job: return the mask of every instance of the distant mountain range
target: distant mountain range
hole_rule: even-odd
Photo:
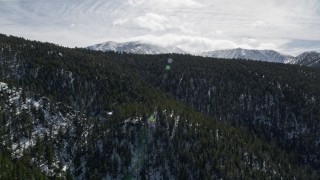
[[[122,52],[138,54],[164,54],[173,53],[182,54],[186,54],[186,52],[181,49],[177,47],[163,47],[158,45],[137,41],[133,41],[129,42],[119,43],[111,41],[107,41],[109,42],[102,43],[87,47],[88,49],[104,51],[111,51]]]
[[[243,59],[263,61],[270,62],[282,63],[291,64],[295,64],[314,67],[320,67],[320,53],[313,51],[309,52],[305,52],[295,57],[290,55],[286,55],[276,51],[272,50],[263,50],[247,49],[237,48],[235,49],[215,50],[213,51],[203,52],[197,55],[208,57],[229,59]],[[185,51],[177,47],[165,47],[158,45],[143,42],[139,41],[135,41],[120,43],[110,41],[98,44],[87,47],[89,49],[94,50],[105,51],[103,52],[109,51],[122,52],[138,54],[167,54],[171,53],[184,54],[192,54]]]
[[[306,66],[315,67],[320,67],[320,53],[318,52],[312,51],[310,52],[305,52],[299,55],[290,61],[286,63],[290,64],[297,64]]]
[[[211,51],[202,53],[201,55],[207,57],[223,58],[230,59],[246,59],[263,61],[272,62],[283,63],[287,61],[291,61],[294,57],[293,56],[285,55],[273,50],[255,50],[247,49],[235,48],[237,49],[219,50]]]

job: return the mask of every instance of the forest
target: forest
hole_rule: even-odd
[[[320,89],[320,69],[289,65],[251,61],[218,59],[176,54],[152,55],[140,55],[110,52],[105,53],[79,48],[69,48],[0,34],[0,179],[165,179],[294,179],[319,179],[319,147]]]

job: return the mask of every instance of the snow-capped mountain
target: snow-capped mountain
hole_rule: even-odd
[[[290,61],[286,63],[290,64],[297,64],[307,66],[316,67],[320,67],[320,53],[313,51],[309,52],[305,52],[301,54]]]
[[[290,64],[297,64],[306,66],[319,67],[320,65],[320,53],[314,51],[302,53],[301,55],[295,57],[290,55],[283,54],[279,52],[272,50],[265,50],[247,49],[238,48],[234,49],[216,50],[213,51],[203,52],[199,54],[200,56],[217,58],[232,59],[245,59],[272,62]],[[158,45],[143,42],[139,41],[133,41],[121,43],[111,41],[106,42],[98,44],[87,47],[88,49],[102,51],[110,51],[131,53],[138,54],[166,54],[170,53],[185,54],[192,54],[181,49],[177,47],[165,47]]]
[[[166,54],[171,53],[186,54],[186,52],[181,49],[177,47],[163,47],[158,45],[147,43],[146,43],[139,41],[135,41],[120,43],[115,42],[111,41],[107,41],[109,42],[102,43],[87,47],[87,48],[92,50],[107,51],[125,52],[129,53],[142,54]]]
[[[276,51],[272,50],[255,50],[238,48],[236,49],[218,50],[206,52],[205,52],[200,55],[207,57],[223,58],[230,59],[246,59],[263,61],[283,63],[292,59],[294,58],[292,56],[284,55]]]

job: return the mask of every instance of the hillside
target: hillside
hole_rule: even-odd
[[[111,52],[105,53],[80,49],[70,49],[47,43],[36,42],[10,36],[0,35],[0,92],[1,152],[9,152],[12,159],[31,159],[25,166],[31,165],[44,172],[49,177],[83,179],[207,179],[227,178],[260,179],[266,177],[292,179],[317,179],[319,174],[316,169],[317,161],[311,161],[307,155],[314,155],[314,147],[305,147],[302,152],[307,152],[305,162],[301,162],[295,151],[291,152],[279,144],[278,138],[267,139],[258,132],[252,132],[252,129],[240,120],[249,118],[245,107],[252,110],[255,104],[260,105],[252,100],[261,92],[244,83],[242,87],[245,91],[242,102],[249,105],[234,108],[244,108],[240,111],[231,108],[235,99],[230,95],[235,89],[229,75],[235,75],[237,69],[245,69],[243,76],[233,76],[245,82],[261,77],[257,70],[261,64],[249,62],[230,64],[230,61],[223,61],[190,56],[172,55],[173,62],[168,61],[168,56],[150,56]],[[285,70],[282,75],[284,79],[297,69],[302,75],[296,78],[306,77],[304,84],[307,90],[301,105],[306,101],[314,108],[310,110],[314,118],[303,124],[307,130],[302,132],[304,136],[318,127],[317,120],[319,94],[317,82],[314,78],[319,72],[314,70],[282,65],[280,69]],[[204,74],[215,72],[221,76],[210,76],[214,81],[205,83]],[[293,84],[294,86],[286,91],[300,90],[300,84]],[[308,139],[312,145],[318,133]],[[270,90],[269,103],[271,96],[277,97],[277,93]],[[202,99],[202,93],[212,97],[207,100]],[[274,79],[284,88],[282,79]],[[211,104],[206,108],[201,108],[204,102]],[[293,98],[300,98],[300,94],[293,93]],[[263,127],[254,125],[259,130],[267,130]],[[291,105],[294,100],[289,98],[287,104]],[[244,113],[234,117],[236,111]],[[295,103],[298,110],[293,112],[299,112],[299,103]],[[205,72],[203,68],[215,68]],[[214,86],[216,82],[220,82],[220,86]],[[212,106],[219,107],[217,112]],[[210,84],[211,90],[205,89]],[[4,161],[6,166],[11,161]],[[269,76],[266,69],[263,73]],[[274,121],[281,123],[280,118]],[[279,101],[275,97],[274,103]],[[310,118],[307,111],[306,118]],[[183,101],[178,101],[174,96]],[[268,67],[268,63],[262,65]]]
[[[273,141],[277,142],[277,145],[296,155],[298,161],[312,166],[316,168],[320,167],[319,151],[320,135],[319,130],[320,125],[319,120],[320,108],[319,104],[320,94],[320,83],[319,79],[320,73],[320,69],[315,69],[293,65],[277,64],[261,62],[237,60],[231,61],[223,59],[204,58],[200,57],[173,55],[149,56],[140,57],[131,55],[131,57],[117,59],[117,62],[137,72],[146,82],[184,102],[197,111],[204,113],[222,121],[230,123],[236,126],[243,126],[249,129],[253,133],[269,142]],[[172,59],[173,63],[168,63],[168,59]]]

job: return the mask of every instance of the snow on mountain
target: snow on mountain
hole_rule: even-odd
[[[305,52],[301,54],[295,58],[288,62],[286,63],[291,64],[297,64],[306,66],[319,67],[320,67],[320,53],[313,51],[309,52]]]
[[[293,58],[292,56],[288,56],[272,50],[255,50],[238,48],[236,49],[218,50],[206,52],[205,52],[200,55],[207,57],[223,58],[228,59],[246,59],[263,61],[272,62],[284,63],[284,62],[289,60]]]
[[[286,55],[273,50],[265,50],[247,49],[237,48],[235,49],[216,50],[205,52],[199,54],[200,56],[217,58],[232,59],[245,59],[272,62],[290,64],[296,64],[316,67],[320,67],[320,53],[312,51],[313,52],[306,52],[296,57],[290,55]],[[187,54],[191,54],[177,47],[165,47],[158,45],[143,42],[139,41],[133,41],[121,43],[110,41],[107,42],[98,44],[87,47],[89,49],[94,50],[105,51],[103,52],[109,51],[122,52],[138,54],[166,54],[170,53]]]
[[[7,122],[3,128],[7,129],[6,133],[0,135],[0,146],[6,147],[7,146],[12,153],[12,157],[19,159],[24,155],[25,151],[29,151],[39,146],[39,144],[47,143],[48,139],[56,139],[60,138],[56,145],[52,145],[52,153],[53,157],[51,163],[46,159],[45,154],[36,156],[32,158],[32,162],[40,165],[39,168],[43,170],[47,175],[51,176],[55,175],[60,176],[65,173],[65,169],[73,170],[74,168],[72,162],[74,158],[74,149],[78,148],[75,142],[68,141],[68,137],[75,138],[76,128],[73,122],[78,122],[82,123],[87,120],[86,116],[59,102],[52,102],[49,98],[39,96],[39,95],[21,88],[13,87],[10,88],[6,82],[0,82],[0,101],[1,105],[0,110],[6,113]],[[85,132],[89,131],[91,125],[86,125],[84,128]],[[57,171],[60,165],[64,167],[62,171]],[[86,137],[82,137],[82,140],[87,141]],[[46,144],[47,148],[50,144]],[[57,157],[64,157],[60,159]]]
[[[129,42],[119,43],[111,41],[107,41],[109,42],[102,43],[87,47],[89,49],[94,50],[105,51],[103,52],[110,51],[123,52],[139,54],[166,54],[171,53],[186,54],[186,52],[181,49],[177,47],[164,47],[157,45],[142,42],[138,41],[133,41]]]

